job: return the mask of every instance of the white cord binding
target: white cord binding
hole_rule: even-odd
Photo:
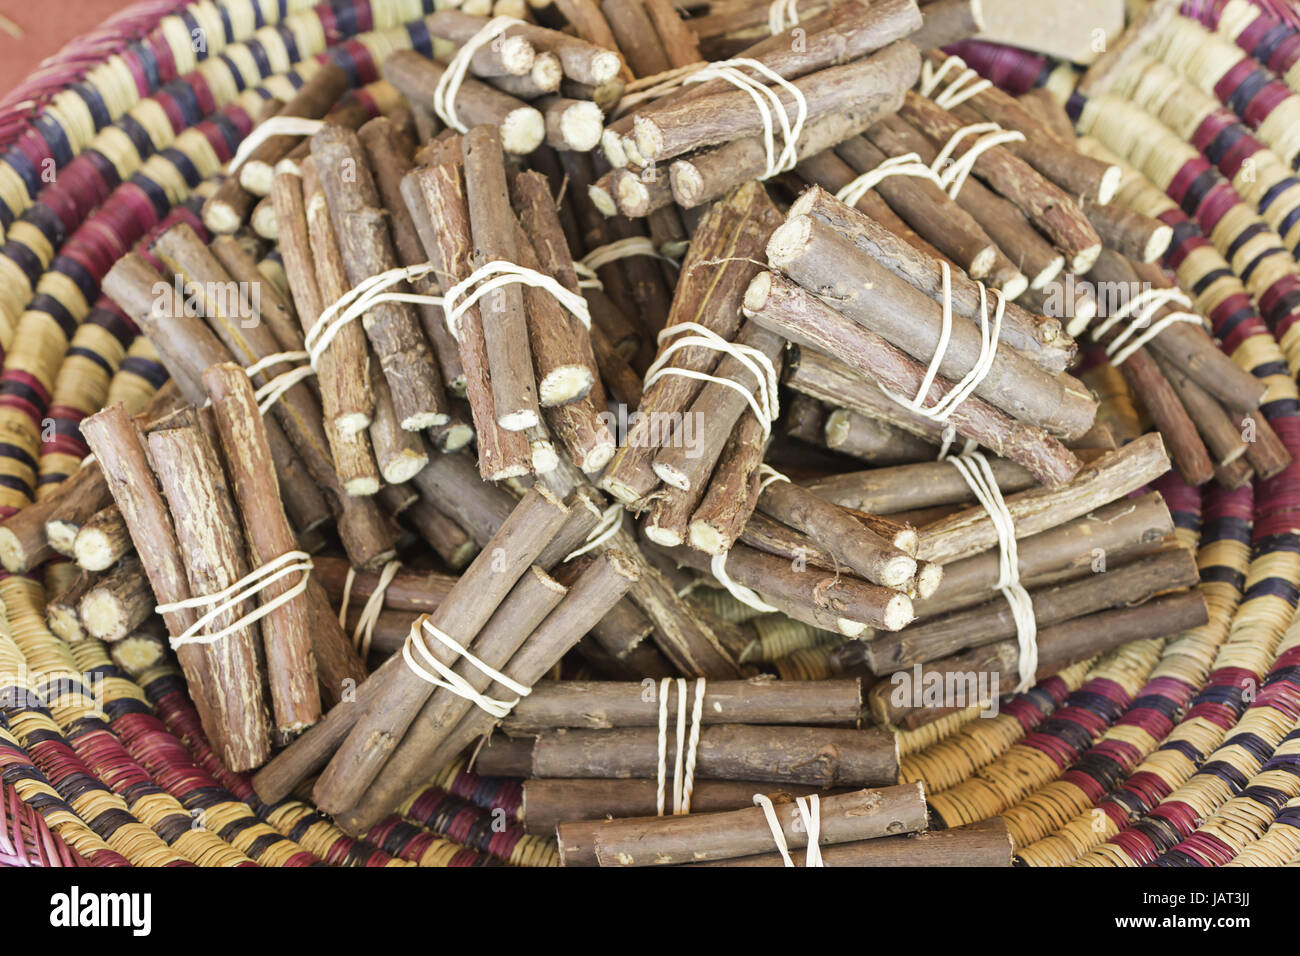
[[[855,205],[868,192],[888,177],[897,175],[923,178],[932,182],[941,189],[945,187],[935,171],[921,160],[919,154],[912,152],[884,160],[874,168],[858,176],[835,193],[835,198],[848,205]]]
[[[770,35],[775,36],[798,24],[799,20],[797,6],[798,0],[771,0],[768,11],[768,25]]]
[[[191,644],[212,644],[254,623],[301,594],[306,588],[310,571],[313,566],[310,554],[294,549],[255,569],[224,589],[213,594],[157,605],[155,611],[163,615],[179,611],[203,607],[211,608],[180,635],[169,638],[172,649]],[[217,631],[207,634],[199,633],[220,616],[233,610],[260,593],[273,583],[293,573],[301,573],[301,578],[296,584],[273,599]]]
[[[825,867],[820,849],[820,804],[818,795],[812,794],[806,798],[802,797],[796,798],[796,810],[802,820],[807,837],[805,867]],[[762,794],[753,794],[753,804],[761,807],[779,853],[786,867],[794,867],[782,826],[770,798]]]
[[[657,783],[656,797],[657,815],[662,817],[666,810],[668,725],[668,699],[675,679],[677,688],[676,750],[672,783],[673,815],[689,814],[694,785],[694,777],[701,726],[706,681],[703,677],[696,680],[690,727],[687,734],[687,680],[683,678],[663,678],[659,688]]]
[[[273,136],[281,135],[292,136],[312,136],[326,124],[322,120],[291,116],[281,116],[277,115],[269,118],[257,126],[240,144],[228,167],[228,175],[233,176],[256,149]]]
[[[402,650],[403,659],[413,674],[429,683],[470,701],[497,719],[507,716],[521,698],[530,694],[532,690],[488,665],[432,623],[429,617],[425,616],[413,623]],[[476,690],[471,683],[435,657],[420,634],[421,630],[434,638],[482,673],[517,695],[516,699],[509,701],[494,699]],[[423,660],[423,664],[414,659],[417,652]]]
[[[760,112],[764,131],[763,138],[766,155],[765,170],[759,178],[765,180],[793,168],[797,162],[797,143],[807,117],[807,102],[802,92],[790,82],[760,61],[748,58],[736,58],[713,63],[685,77],[683,83],[696,83],[714,79],[725,80],[748,94]],[[793,121],[773,88],[740,71],[737,67],[748,67],[790,94],[795,104],[795,116]],[[779,153],[775,150],[773,114],[781,130],[783,146]]]
[[[498,16],[493,18],[458,49],[451,59],[435,87],[432,102],[432,107],[437,116],[449,127],[462,134],[468,132],[468,127],[459,119],[455,105],[456,96],[468,73],[472,57],[481,48],[487,45],[511,26],[523,23],[515,17]]]

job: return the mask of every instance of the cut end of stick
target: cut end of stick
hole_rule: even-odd
[[[561,134],[568,149],[583,152],[590,152],[600,141],[603,125],[603,116],[596,104],[588,101],[580,101],[564,109],[561,119]]]
[[[607,218],[617,215],[618,207],[610,193],[596,184],[588,186],[588,196],[593,205],[601,215]]]
[[[887,630],[896,631],[901,629],[913,621],[914,615],[912,601],[907,595],[900,592],[891,596],[886,603],[883,615],[883,628]]]
[[[550,53],[537,54],[529,72],[531,80],[541,92],[553,92],[559,89],[563,79],[563,71],[559,58]]]
[[[278,240],[278,221],[274,208],[264,201],[255,208],[250,221],[254,231],[258,236],[270,240]]]
[[[601,134],[600,143],[606,159],[613,170],[628,166],[628,158],[623,148],[619,134],[609,129],[605,129]]]
[[[848,437],[851,429],[851,411],[839,407],[827,415],[824,426],[824,436],[827,447],[834,449],[840,447]]]
[[[685,491],[690,490],[690,483],[685,474],[671,465],[655,461],[652,465],[652,470],[664,482],[672,487]]]
[[[649,117],[639,115],[634,117],[632,135],[637,151],[641,156],[656,159],[660,158],[664,145],[664,140],[662,132],[658,125]]]
[[[933,596],[938,590],[943,578],[943,565],[927,562],[921,562],[918,566],[916,581],[916,588],[918,596],[923,600]]]
[[[518,108],[507,114],[501,126],[502,145],[504,150],[513,154],[524,155],[532,152],[543,142],[545,135],[545,124],[543,116],[537,109],[529,106]]]
[[[546,439],[535,439],[530,444],[530,456],[533,472],[537,474],[546,474],[555,470],[559,465],[559,458],[553,443]]]
[[[465,447],[474,439],[474,428],[468,424],[456,424],[442,430],[438,438],[438,446],[441,451],[448,452],[453,452]]]
[[[1157,261],[1168,249],[1172,240],[1172,227],[1162,224],[1157,228],[1153,230],[1146,246],[1143,251],[1143,262],[1150,263]]]
[[[86,633],[82,626],[76,610],[69,607],[52,605],[47,608],[46,621],[49,630],[62,639],[70,643],[75,643],[85,639]]]
[[[765,307],[771,295],[772,283],[771,273],[765,272],[759,272],[751,281],[745,293],[743,301],[743,308],[750,314],[760,311]]]
[[[520,76],[527,74],[534,67],[536,60],[536,52],[530,41],[519,35],[505,36],[499,40],[498,52],[502,65],[511,75]]]
[[[589,61],[590,77],[592,84],[598,86],[613,81],[621,69],[621,62],[618,54],[611,52],[602,52],[592,56]]]
[[[967,271],[972,278],[981,279],[988,275],[996,260],[998,252],[996,248],[991,245],[983,249],[972,258]]]
[[[81,622],[87,633],[96,638],[111,641],[125,636],[122,632],[122,609],[119,602],[107,590],[92,590],[82,599],[79,610]]]
[[[856,638],[860,636],[868,629],[864,623],[844,618],[838,618],[836,624],[838,632],[845,637]]]
[[[27,570],[26,556],[21,547],[17,536],[8,528],[0,527],[0,563],[9,573],[21,573]]]
[[[428,464],[428,456],[411,451],[406,449],[396,457],[385,463],[381,473],[385,482],[395,485],[403,484],[408,481],[421,471]]]
[[[107,536],[101,531],[93,528],[86,528],[78,532],[74,541],[73,550],[75,559],[78,565],[85,570],[98,571],[107,569],[114,561],[116,557]]]
[[[643,532],[648,539],[658,545],[666,547],[675,547],[683,544],[683,536],[674,529],[653,524],[651,521],[647,521],[643,527]]]
[[[435,427],[446,424],[448,417],[445,413],[427,411],[411,415],[401,421],[400,426],[404,431],[421,431],[427,428]]]
[[[645,184],[641,182],[637,175],[630,173],[616,177],[614,198],[618,211],[628,216],[637,217],[644,216],[649,212],[650,200],[649,190]]]
[[[1122,169],[1117,165],[1111,165],[1107,169],[1099,182],[1095,201],[1100,205],[1106,205],[1111,202],[1117,192],[1122,180]]]
[[[886,587],[901,588],[917,575],[917,562],[912,558],[905,555],[897,555],[885,562],[880,574],[880,583]]]
[[[558,406],[580,399],[589,393],[594,381],[594,377],[590,369],[584,365],[573,365],[556,368],[538,381],[538,396],[540,404],[546,407]]]
[[[1077,275],[1085,275],[1094,265],[1102,250],[1101,244],[1097,243],[1081,250],[1075,254],[1070,263],[1070,270]]]
[[[343,489],[347,495],[355,497],[369,497],[378,493],[380,485],[378,478],[371,476],[364,476],[347,479],[343,483]]]
[[[775,268],[782,269],[803,254],[810,240],[812,228],[812,221],[807,215],[791,216],[771,234],[766,250],[769,264]]]
[[[1022,274],[1018,272],[1001,285],[1000,290],[1008,300],[1015,300],[1027,290],[1029,286],[1029,279]]]
[[[689,526],[688,533],[691,547],[711,555],[718,555],[727,550],[726,542],[723,536],[717,529],[702,521],[692,521]]]
[[[347,436],[354,435],[369,427],[372,422],[371,416],[358,411],[339,415],[334,419],[334,425],[340,435]]]
[[[202,219],[205,226],[211,232],[215,234],[231,234],[237,231],[242,225],[242,219],[230,205],[221,199],[213,199],[204,204],[202,211]]]
[[[589,449],[582,461],[578,462],[579,468],[586,474],[590,475],[600,473],[613,457],[617,449],[616,443],[611,440],[599,442]]]
[[[503,430],[519,432],[536,427],[539,423],[539,418],[537,412],[531,409],[519,409],[497,416],[497,423]]]
[[[687,161],[679,160],[670,165],[670,181],[674,199],[684,208],[694,208],[702,203],[705,189],[703,176],[693,164]]]
[[[46,522],[44,528],[46,539],[50,546],[61,555],[72,557],[75,553],[75,542],[76,536],[80,530],[80,526],[66,520],[55,518]]]
[[[1053,258],[1044,269],[1030,279],[1029,287],[1035,290],[1040,290],[1059,276],[1063,270],[1065,265],[1064,256],[1057,255]]]
[[[270,194],[274,173],[274,166],[264,161],[254,159],[250,159],[239,168],[239,178],[240,184],[245,190],[257,196],[265,196]]]

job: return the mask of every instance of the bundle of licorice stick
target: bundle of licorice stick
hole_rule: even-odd
[[[148,338],[173,381],[139,414],[114,404],[80,424],[93,456],[59,487],[0,526],[0,562],[16,573],[63,555],[80,570],[46,608],[49,627],[67,640],[103,639],[129,674],[176,656],[213,748],[269,805],[298,791],[352,835],[367,833],[468,753],[481,773],[525,778],[521,821],[530,833],[556,836],[563,865],[1009,864],[1010,842],[1001,823],[930,832],[923,788],[900,782],[899,738],[962,712],[995,711],[1004,697],[1132,641],[1169,636],[1207,622],[1194,555],[1176,542],[1169,508],[1151,484],[1167,471],[1232,488],[1279,472],[1291,458],[1258,411],[1264,387],[1220,351],[1188,297],[1155,263],[1172,240],[1169,226],[1115,199],[1138,173],[1074,131],[1050,96],[1008,96],[938,49],[980,29],[978,2],[559,0],[545,6],[466,4],[424,18],[434,57],[399,50],[378,65],[385,81],[354,91],[339,66],[315,63],[286,102],[272,101],[195,221],[169,222],[106,273],[104,293]]]

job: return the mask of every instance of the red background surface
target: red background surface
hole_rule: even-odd
[[[25,3],[14,0],[0,0],[0,11],[24,31],[24,36],[17,39],[0,30],[0,93],[8,92],[32,71],[42,59],[55,53],[72,38],[90,30],[115,12],[130,5],[130,0],[29,0]]]

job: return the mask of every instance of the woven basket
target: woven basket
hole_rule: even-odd
[[[994,720],[962,712],[901,736],[904,778],[924,781],[934,815],[948,827],[1003,815],[1021,861],[1029,865],[1283,864],[1300,862],[1300,627],[1292,626],[1300,575],[1300,409],[1293,375],[1300,366],[1288,281],[1296,267],[1255,269],[1238,244],[1218,223],[1253,224],[1254,208],[1239,200],[1237,218],[1220,179],[1196,207],[1176,191],[1186,174],[1152,160],[1129,198],[1176,227],[1169,263],[1211,317],[1227,351],[1271,386],[1263,409],[1297,463],[1267,483],[1233,492],[1191,489],[1170,475],[1160,482],[1185,544],[1197,547],[1210,623],[1172,639],[1140,641],[1067,669],[1006,703]],[[247,133],[265,97],[286,94],[324,57],[347,69],[358,87],[377,80],[376,64],[395,48],[431,50],[420,17],[434,5],[415,0],[344,0],[314,8],[299,0],[221,0],[193,4],[145,0],[68,47],[0,103],[0,348],[0,515],[11,514],[67,475],[87,452],[77,429],[82,418],[114,400],[139,409],[165,377],[149,344],[97,288],[115,259],[166,223],[181,217],[201,232],[195,205]],[[166,666],[128,676],[93,638],[69,643],[47,629],[44,603],[69,577],[67,564],[51,564],[32,575],[0,579],[0,866],[305,865],[555,865],[555,843],[525,834],[519,823],[520,785],[451,768],[363,840],[351,839],[302,799],[261,804],[244,775],[227,772],[205,742],[179,672]],[[979,71],[1014,90],[1044,84],[1067,95],[1075,79],[1068,68],[1006,49],[966,43],[960,51]],[[775,630],[757,651],[787,680],[825,677],[824,647]],[[1163,127],[1170,155],[1213,177],[1212,146]],[[1206,222],[1201,209],[1213,200],[1217,220]]]

